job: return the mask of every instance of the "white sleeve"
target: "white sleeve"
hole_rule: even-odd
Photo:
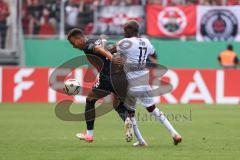
[[[153,45],[149,42],[149,55],[153,55],[155,53],[155,49]]]
[[[126,39],[123,39],[118,42],[116,47],[117,51],[117,52],[121,53],[125,53],[132,45],[132,42],[125,38]]]

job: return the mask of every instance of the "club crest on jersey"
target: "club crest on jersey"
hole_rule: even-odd
[[[187,19],[185,13],[180,9],[176,7],[167,7],[158,14],[158,26],[161,31],[165,34],[169,36],[174,36],[182,33],[186,27],[187,25]]]
[[[121,50],[125,50],[130,48],[132,46],[132,42],[128,40],[123,40],[125,41],[120,42],[119,47]]]
[[[200,31],[201,33],[204,37],[205,38],[209,40],[230,40],[234,39],[237,35],[238,29],[238,22],[237,17],[229,10],[219,9],[217,10],[212,10],[206,13],[202,18],[200,24]]]
[[[95,40],[95,45],[97,46],[101,46],[102,44],[102,42],[99,38],[96,42]]]

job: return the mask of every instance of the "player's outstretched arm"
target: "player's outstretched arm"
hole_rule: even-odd
[[[151,63],[155,64],[159,63],[157,61],[157,56],[155,52],[153,54],[149,56],[149,59]]]
[[[115,64],[120,65],[124,64],[123,63],[123,59],[119,56],[113,56],[110,52],[106,50],[102,47],[100,46],[96,46],[94,49],[95,52],[100,54],[107,58]]]
[[[110,52],[106,50],[102,47],[100,46],[96,46],[94,49],[95,53],[98,53],[109,59],[111,62],[113,58],[113,56]]]

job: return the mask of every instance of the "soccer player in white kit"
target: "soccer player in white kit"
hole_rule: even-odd
[[[160,110],[156,107],[154,103],[154,99],[151,86],[149,84],[148,78],[149,74],[149,70],[145,67],[146,63],[147,57],[152,55],[156,52],[154,48],[148,39],[139,37],[139,24],[133,20],[129,20],[124,26],[124,32],[125,38],[119,41],[116,47],[119,54],[125,59],[124,70],[125,70],[128,82],[128,93],[124,102],[128,107],[131,107],[134,111],[135,109],[137,99],[140,100],[143,105],[151,115],[155,117],[166,127],[173,139],[175,146],[182,141],[182,137],[174,128],[168,120]],[[137,144],[143,145],[144,147],[145,141],[141,139],[141,135],[139,131]],[[134,125],[137,123],[131,114],[129,120],[133,120],[132,124]],[[128,123],[130,122],[125,122]]]

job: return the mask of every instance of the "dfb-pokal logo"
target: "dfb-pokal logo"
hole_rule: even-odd
[[[182,33],[186,27],[187,25],[187,19],[185,13],[180,9],[176,7],[167,7],[159,13],[158,18],[158,26],[161,31],[165,34],[169,36],[175,36]]]
[[[200,31],[203,37],[207,40],[232,40],[237,36],[238,28],[238,23],[237,18],[231,11],[222,9],[217,9],[219,10],[212,10],[203,15],[203,16],[200,23]]]

